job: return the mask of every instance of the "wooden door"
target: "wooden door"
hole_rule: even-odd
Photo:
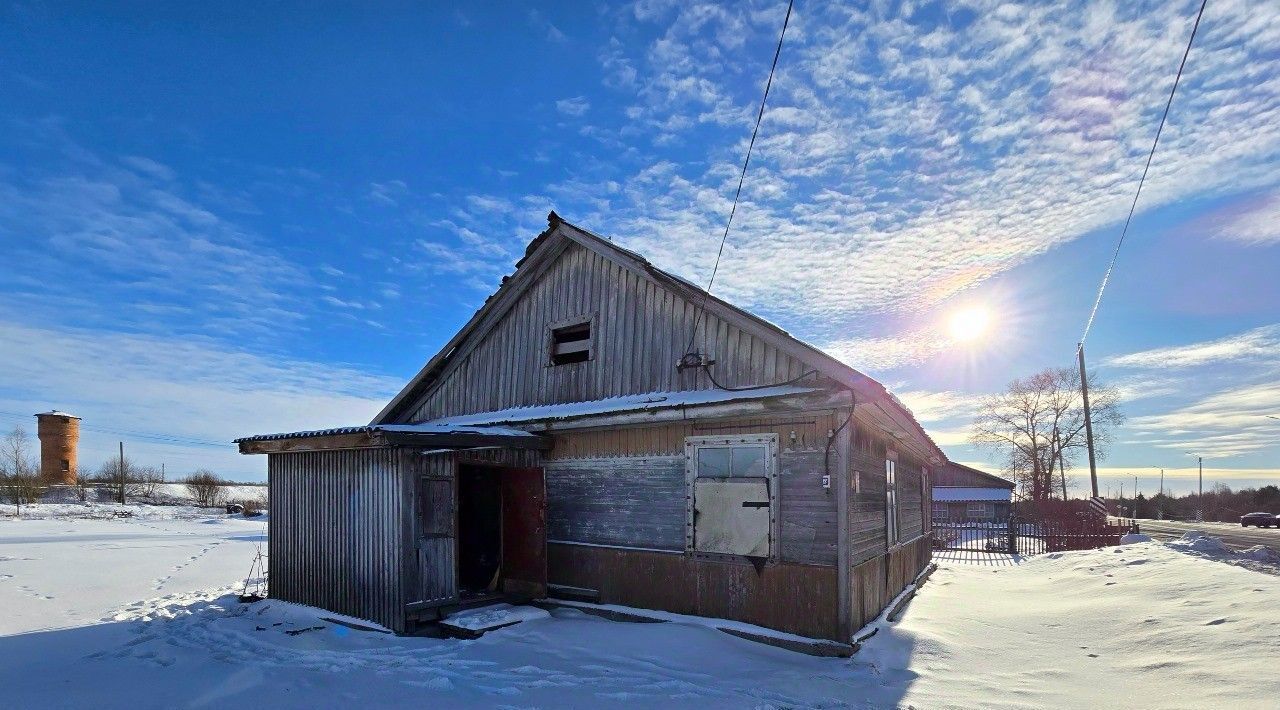
[[[538,598],[546,596],[547,584],[546,500],[544,471],[540,468],[506,469],[502,470],[503,528],[503,592]]]
[[[436,475],[422,475],[416,481],[415,551],[417,566],[417,594],[410,604],[417,608],[439,606],[456,601],[458,597],[455,558],[455,494],[453,478]]]

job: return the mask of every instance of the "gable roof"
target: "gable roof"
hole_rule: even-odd
[[[948,467],[990,486],[995,487],[1011,489],[1016,488],[1016,484],[1002,477],[968,466],[954,462],[948,460]]]
[[[678,276],[655,266],[640,254],[563,220],[554,211],[548,215],[549,227],[532,240],[510,276],[504,277],[499,288],[469,320],[386,406],[372,421],[374,425],[388,423],[402,415],[436,385],[452,360],[485,335],[571,244],[578,244],[692,302],[699,303],[710,313],[766,341],[852,391],[860,405],[871,405],[883,416],[875,417],[896,438],[909,437],[915,441],[935,466],[948,460],[907,408],[880,383],[762,318],[731,304]]]

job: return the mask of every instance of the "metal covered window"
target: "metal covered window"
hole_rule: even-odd
[[[686,549],[692,552],[760,558],[770,558],[775,551],[777,496],[777,435],[769,434],[727,437],[717,436],[690,437],[686,439],[686,472],[689,487]]]
[[[588,317],[581,317],[574,320],[553,324],[550,330],[550,364],[555,366],[588,361],[592,356],[592,319]]]

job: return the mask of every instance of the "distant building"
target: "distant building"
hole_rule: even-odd
[[[1015,483],[989,473],[954,462],[949,462],[935,474],[933,490],[932,507],[933,519],[938,522],[980,521],[1006,522],[1009,517]]]
[[[48,482],[71,485],[75,484],[77,476],[77,459],[80,418],[63,411],[53,411],[36,414],[37,430],[41,452],[41,477]]]

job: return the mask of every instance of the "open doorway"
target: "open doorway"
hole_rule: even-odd
[[[474,600],[503,593],[522,597],[537,598],[545,595],[547,571],[545,516],[545,480],[541,468],[509,468],[463,465],[458,469],[458,579],[459,595],[462,600]]]
[[[460,596],[464,599],[499,591],[502,550],[502,503],[500,469],[465,465],[458,468],[458,582]]]

